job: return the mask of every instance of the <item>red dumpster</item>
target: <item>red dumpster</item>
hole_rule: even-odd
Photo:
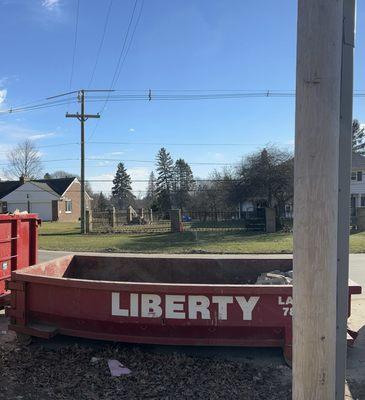
[[[273,346],[282,347],[287,361],[291,360],[292,328],[292,287],[288,285],[254,285],[260,273],[274,270],[289,271],[292,267],[292,259],[182,258],[160,257],[67,256],[52,261],[13,272],[9,285],[11,289],[10,328],[19,333],[47,338],[57,334],[125,342],[186,345]],[[350,282],[349,295],[361,292],[361,287]]]
[[[37,229],[39,220],[37,214],[21,214],[17,215],[1,214],[0,217],[0,307],[4,305],[10,293],[5,291],[5,280],[9,279],[12,271],[26,267],[37,263],[37,242],[38,238]]]

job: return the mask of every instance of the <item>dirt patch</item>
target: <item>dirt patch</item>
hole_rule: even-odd
[[[0,350],[0,369],[2,373],[0,379],[0,399],[7,399],[178,399],[252,399],[283,400],[291,398],[290,369],[285,366],[269,366],[257,368],[252,363],[217,359],[213,357],[197,357],[174,353],[163,354],[144,350],[138,347],[126,346],[119,344],[104,344],[97,347],[84,347],[77,344],[51,348],[35,345],[23,347],[16,344],[2,343]],[[118,360],[131,370],[131,374],[112,378],[107,363],[108,358]]]

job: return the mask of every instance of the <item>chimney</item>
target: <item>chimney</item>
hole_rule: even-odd
[[[21,184],[24,184],[25,182],[29,182],[30,180],[31,179],[23,175],[19,177],[19,180]]]

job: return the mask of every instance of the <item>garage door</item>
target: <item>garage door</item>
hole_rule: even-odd
[[[52,219],[52,205],[51,201],[47,202],[43,202],[45,203],[40,202],[34,203],[30,203],[30,212],[38,214],[39,218],[44,221],[51,221]]]

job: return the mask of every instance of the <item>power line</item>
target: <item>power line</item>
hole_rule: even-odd
[[[108,161],[123,162],[127,162],[146,163],[150,163],[154,164],[157,162],[154,160],[148,160],[126,159],[124,160],[112,158],[86,158],[86,160],[91,161]],[[232,165],[232,163],[228,163],[210,162],[188,162],[188,164],[193,165]]]
[[[122,47],[120,52],[119,55],[115,70],[113,75],[110,87],[110,89],[114,89],[115,83],[116,83],[116,79],[121,63],[122,59],[126,46],[130,30],[133,20],[137,4],[138,4],[138,0],[135,0],[135,1],[130,18],[124,37],[124,39],[122,43]]]
[[[288,98],[295,97],[295,92],[282,92],[268,91],[248,92],[214,93],[206,94],[197,92],[192,94],[161,94],[156,91],[152,92],[144,91],[144,94],[134,94],[114,95],[104,96],[100,95],[88,96],[88,102],[99,102],[112,101],[118,102],[127,101],[174,101],[197,100],[220,100],[229,99],[236,100],[254,98]],[[30,111],[41,109],[55,107],[67,103],[76,102],[76,99],[69,98],[52,102],[40,103],[32,105],[26,106],[11,107],[5,110],[0,111],[0,114],[7,114]],[[354,92],[354,98],[361,98],[365,97],[365,92],[361,91]],[[69,95],[79,91],[75,91],[68,94]],[[48,97],[46,100],[53,99]],[[33,104],[33,102],[29,102],[28,104]]]
[[[229,147],[230,146],[234,147],[245,146],[264,146],[268,144],[252,143],[175,143],[141,142],[107,142],[93,141],[91,142],[85,142],[85,144],[92,145],[90,144],[102,145],[100,144],[111,145],[119,145],[130,146],[134,145],[139,146],[159,146],[163,147],[170,146],[187,146],[192,147],[197,146],[219,146],[217,147],[225,146]],[[70,146],[79,146],[81,142],[69,142],[65,143],[46,144],[42,145],[36,147],[40,148],[38,149],[51,147]],[[6,151],[0,151],[0,154],[4,154],[9,153]],[[280,144],[275,142],[274,144]],[[286,142],[281,144],[287,144]]]
[[[225,183],[240,182],[243,180],[237,179],[220,179],[200,178],[193,178],[194,183],[195,182],[216,182]],[[114,181],[111,179],[86,179],[85,181],[92,183],[103,183],[103,182],[107,183],[111,183]],[[147,183],[151,181],[148,179],[133,179],[131,178],[132,183]],[[169,179],[166,181],[170,183],[175,182],[179,182],[179,180],[177,179]]]
[[[110,0],[109,5],[107,11],[101,38],[98,49],[94,66],[93,67],[90,79],[88,86],[88,90],[91,87],[94,77],[99,60],[104,42],[107,28],[111,11],[113,2],[113,0]]]
[[[116,145],[134,145],[159,146],[163,147],[172,146],[193,146],[191,147],[198,146],[260,146],[268,144],[250,143],[194,143],[175,143],[167,142],[169,143],[153,142],[129,142],[107,141],[88,141],[87,144],[94,144],[101,145],[99,144]]]
[[[126,58],[127,57],[132,44],[137,27],[139,23],[144,5],[144,0],[142,0],[141,4],[134,28],[126,51],[122,61],[121,65],[119,69],[118,75],[116,79],[115,83],[117,83],[119,79],[121,71],[124,65]]]
[[[136,23],[133,30],[126,52],[124,53],[126,46],[130,30],[133,20],[137,4],[138,4],[138,0],[135,0],[128,26],[125,35],[122,46],[116,66],[109,89],[114,90],[115,85],[119,78],[122,68],[124,64],[133,40],[136,29],[139,22],[143,7],[144,3],[144,0],[142,0],[142,4],[140,8]],[[110,93],[109,92],[99,113],[101,115],[104,111],[110,97]],[[100,123],[100,120],[98,120],[92,132],[89,137],[89,141],[93,137]]]
[[[69,91],[71,91],[73,80],[74,71],[76,54],[77,42],[78,34],[79,14],[80,4],[80,0],[77,0],[76,17],[75,21],[75,25],[74,42],[72,59],[71,70],[69,86]]]
[[[155,164],[155,160],[145,160],[129,159],[125,159],[101,158],[85,158],[86,161],[92,161],[94,162],[99,161],[122,162],[126,162]],[[222,165],[222,166],[226,165],[234,165],[234,163],[230,163],[208,162],[188,162],[188,164],[193,165],[213,165],[217,166]],[[70,161],[80,161],[80,158],[62,158],[58,159],[41,160],[42,162],[43,163],[61,162]],[[0,166],[9,166],[9,163],[0,163]]]

